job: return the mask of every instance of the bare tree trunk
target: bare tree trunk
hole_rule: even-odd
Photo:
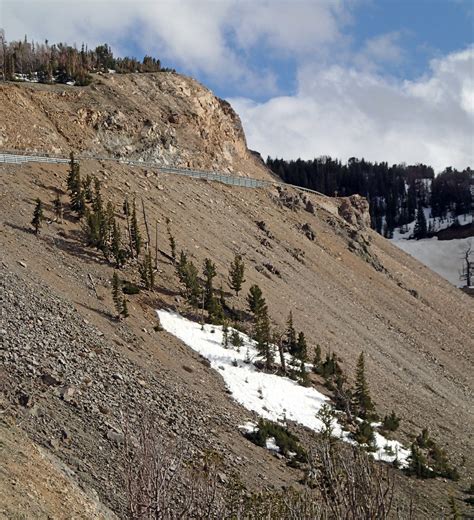
[[[127,230],[129,239],[129,243],[132,260],[134,257],[134,250],[133,243],[130,226],[130,222],[128,210],[126,214]]]
[[[155,224],[155,270],[159,269],[158,268],[158,222],[156,219]]]
[[[147,236],[147,252],[149,248],[150,246],[151,248],[151,241],[149,228],[148,223],[146,216],[145,208],[143,198],[141,200],[143,216],[146,230]]]

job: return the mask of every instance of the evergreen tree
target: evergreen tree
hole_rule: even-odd
[[[142,282],[146,289],[150,290],[154,290],[155,279],[155,275],[153,267],[153,264],[150,250],[145,255],[143,261],[139,265],[139,270]]]
[[[229,329],[227,320],[224,320],[222,326],[222,331],[223,335],[222,340],[222,345],[224,348],[228,348],[229,344]]]
[[[123,266],[125,262],[126,256],[126,251],[122,248],[121,235],[120,228],[115,219],[113,219],[112,224],[111,250],[117,269]]]
[[[374,415],[375,407],[370,395],[369,388],[366,380],[365,371],[365,359],[363,351],[359,357],[356,370],[356,379],[354,393],[353,395],[355,411],[356,415],[364,419],[371,419]]]
[[[267,308],[265,299],[261,290],[258,285],[255,284],[250,287],[249,292],[247,296],[247,301],[249,310],[255,317],[259,315],[262,311],[262,310]]]
[[[187,301],[193,306],[198,308],[201,296],[201,289],[199,285],[198,271],[196,267],[192,261],[188,261],[186,267],[184,281],[186,291],[186,295]]]
[[[186,252],[182,250],[181,250],[178,263],[176,265],[176,271],[178,278],[181,283],[185,283],[186,272],[187,266],[188,261]]]
[[[211,306],[215,305],[214,299],[213,278],[217,275],[216,266],[209,258],[205,258],[203,269],[204,281],[204,302],[206,310],[210,310]]]
[[[419,203],[417,213],[413,236],[417,240],[427,237],[427,224],[425,214],[422,206]]]
[[[129,314],[127,301],[125,297],[123,297],[122,302],[122,306],[120,313],[123,318],[125,318],[129,317]]]
[[[33,218],[31,222],[32,225],[34,229],[34,232],[37,236],[39,233],[39,229],[41,228],[42,224],[42,220],[44,219],[43,212],[43,206],[42,201],[38,198],[37,197],[35,208],[33,214]]]
[[[120,316],[122,312],[123,308],[123,303],[122,298],[120,294],[120,281],[118,276],[115,270],[113,275],[112,282],[112,295],[114,303],[115,308],[118,316]]]
[[[91,203],[93,200],[92,184],[92,180],[93,180],[90,174],[87,174],[85,178],[82,182],[83,186],[82,186],[84,194],[84,199],[85,197],[86,202]]]
[[[307,345],[305,336],[303,332],[299,332],[298,336],[297,345],[297,349],[295,354],[298,360],[300,361],[301,365],[301,372],[305,372],[305,363],[306,363],[308,359],[307,354]]]
[[[176,264],[176,242],[174,236],[171,231],[169,218],[167,218],[166,221],[167,227],[167,231],[169,242],[171,252],[171,256],[174,264],[175,262]]]
[[[284,346],[287,352],[294,356],[297,352],[298,347],[297,342],[297,336],[295,328],[294,328],[292,311],[290,311],[287,320],[287,326],[286,330]]]
[[[142,241],[138,223],[136,208],[136,204],[135,199],[133,199],[131,213],[131,224],[130,229],[133,248],[137,256],[139,256],[141,249]]]
[[[78,184],[77,174],[78,172],[77,167],[78,165],[75,160],[73,151],[72,153],[71,151],[70,156],[69,168],[67,180],[67,189],[69,192],[71,194],[77,190]]]
[[[322,357],[321,348],[319,344],[317,344],[315,349],[315,353],[313,361],[313,371],[317,373],[320,368]]]
[[[274,361],[274,354],[271,342],[271,335],[270,322],[266,305],[261,308],[256,316],[255,331],[256,348],[260,357],[264,359],[266,370],[270,370]]]
[[[242,288],[242,285],[245,281],[244,277],[245,271],[245,265],[240,255],[236,254],[234,260],[231,264],[229,272],[229,285],[231,289],[235,291],[237,297]]]
[[[53,202],[53,206],[55,217],[57,222],[60,223],[62,222],[63,214],[63,208],[61,200],[59,191],[57,191],[56,196],[56,197]]]

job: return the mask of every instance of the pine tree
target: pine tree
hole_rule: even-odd
[[[75,161],[74,154],[72,151],[70,154],[69,171],[68,170],[67,184],[67,188],[71,195],[74,191],[78,190],[77,189],[77,164]]]
[[[315,349],[315,353],[313,361],[313,371],[317,373],[320,368],[321,364],[322,358],[321,348],[319,344],[317,344]]]
[[[135,257],[134,252],[133,238],[132,237],[130,221],[130,205],[127,197],[126,197],[123,203],[123,211],[125,218],[126,216],[127,230],[129,240],[130,254],[130,255],[132,259]]]
[[[182,250],[181,250],[178,263],[176,265],[176,271],[178,278],[181,283],[185,283],[187,265],[188,261],[186,252]]]
[[[249,310],[254,316],[254,318],[259,315],[261,311],[267,307],[265,299],[261,290],[258,285],[255,284],[250,287],[249,292],[247,296],[247,301]]]
[[[229,285],[231,289],[235,291],[237,297],[242,288],[242,285],[245,281],[244,277],[245,271],[245,265],[240,255],[236,254],[234,260],[231,264],[229,272]]]
[[[298,346],[297,345],[297,340],[296,331],[294,327],[293,320],[293,315],[291,310],[287,319],[287,326],[285,336],[285,341],[284,346],[287,352],[288,352],[292,355],[296,355]]]
[[[153,290],[155,282],[155,275],[153,267],[153,264],[150,250],[145,255],[143,261],[139,265],[139,270],[142,281],[146,289]]]
[[[211,306],[215,306],[214,297],[213,280],[217,274],[216,266],[209,258],[205,258],[203,269],[204,281],[204,291],[205,306],[206,310],[210,311]]]
[[[194,307],[198,307],[201,297],[201,289],[199,285],[198,271],[196,267],[192,261],[188,261],[186,267],[184,279],[184,283],[186,292],[186,297],[188,302]]]
[[[63,208],[61,200],[59,191],[57,191],[56,196],[56,197],[53,202],[53,206],[55,217],[57,222],[60,223],[62,222],[63,214]]]
[[[82,182],[82,186],[84,193],[84,195],[86,202],[91,203],[93,200],[92,184],[92,180],[93,180],[90,174],[87,174],[85,178]]]
[[[261,308],[256,316],[255,329],[255,334],[256,348],[260,357],[264,359],[266,370],[270,370],[274,361],[274,354],[271,342],[271,335],[270,322],[266,305]]]
[[[120,228],[115,219],[113,219],[112,224],[111,250],[117,268],[122,267],[125,262],[126,253],[124,249],[122,248]]]
[[[138,257],[141,250],[142,241],[140,232],[137,218],[136,205],[135,198],[132,203],[131,216],[131,232],[132,244],[135,252]]]
[[[227,320],[224,320],[222,326],[222,335],[223,333],[222,341],[222,345],[224,348],[228,348],[229,344],[229,329]]]
[[[129,317],[129,314],[127,301],[125,297],[123,297],[122,302],[122,306],[120,313],[123,318],[125,318]]]
[[[370,395],[369,388],[366,380],[365,371],[365,359],[363,351],[359,357],[356,370],[356,379],[354,392],[353,396],[356,415],[364,419],[368,419],[374,416],[375,407]]]
[[[418,240],[427,237],[427,224],[425,214],[423,208],[421,204],[418,204],[417,215],[413,234],[414,238]]]
[[[33,218],[31,222],[31,223],[34,228],[34,232],[37,236],[39,233],[39,229],[41,228],[42,224],[42,220],[44,219],[43,212],[43,206],[42,201],[38,198],[37,197],[35,208],[33,214]]]
[[[307,361],[307,345],[305,336],[303,332],[299,332],[297,342],[297,346],[295,355],[300,362],[301,364],[301,372],[305,372],[305,364]]]
[[[122,298],[120,294],[120,281],[118,276],[115,270],[113,275],[112,282],[112,295],[114,303],[115,308],[118,316],[120,316],[122,312],[123,308],[123,303]]]
[[[170,246],[172,261],[173,259],[173,263],[176,263],[176,242],[174,237],[171,231],[170,224],[170,220],[168,217],[166,220],[167,228],[167,232]]]

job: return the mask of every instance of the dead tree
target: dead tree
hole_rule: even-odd
[[[473,244],[469,243],[466,250],[463,253],[463,266],[462,271],[460,276],[460,280],[466,280],[466,286],[469,287],[471,286],[472,279],[474,268],[474,262],[471,261],[470,258],[472,251],[472,245]]]

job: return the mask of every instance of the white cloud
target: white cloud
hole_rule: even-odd
[[[276,91],[276,73],[259,68],[252,70],[248,65],[248,53],[259,50],[262,45],[271,52],[290,53],[294,57],[308,52],[323,44],[330,43],[340,37],[339,28],[349,19],[347,4],[355,0],[131,0],[1,0],[0,25],[5,26],[7,38],[18,39],[27,34],[29,39],[73,42],[94,45],[107,41],[114,48],[123,51],[131,41],[144,51],[164,58],[168,64],[195,74],[202,73],[223,84],[240,83],[243,88],[272,92]]]
[[[369,160],[412,163],[425,162],[440,170],[449,165],[460,168],[474,165],[474,46],[432,62],[429,76],[414,81],[396,82],[374,73],[338,66],[321,69],[307,66],[300,71],[297,94],[290,97],[276,97],[264,103],[257,103],[241,98],[230,100],[242,118],[250,147],[261,152],[263,156],[310,159],[320,155],[329,155],[346,160],[351,157],[364,157]]]

